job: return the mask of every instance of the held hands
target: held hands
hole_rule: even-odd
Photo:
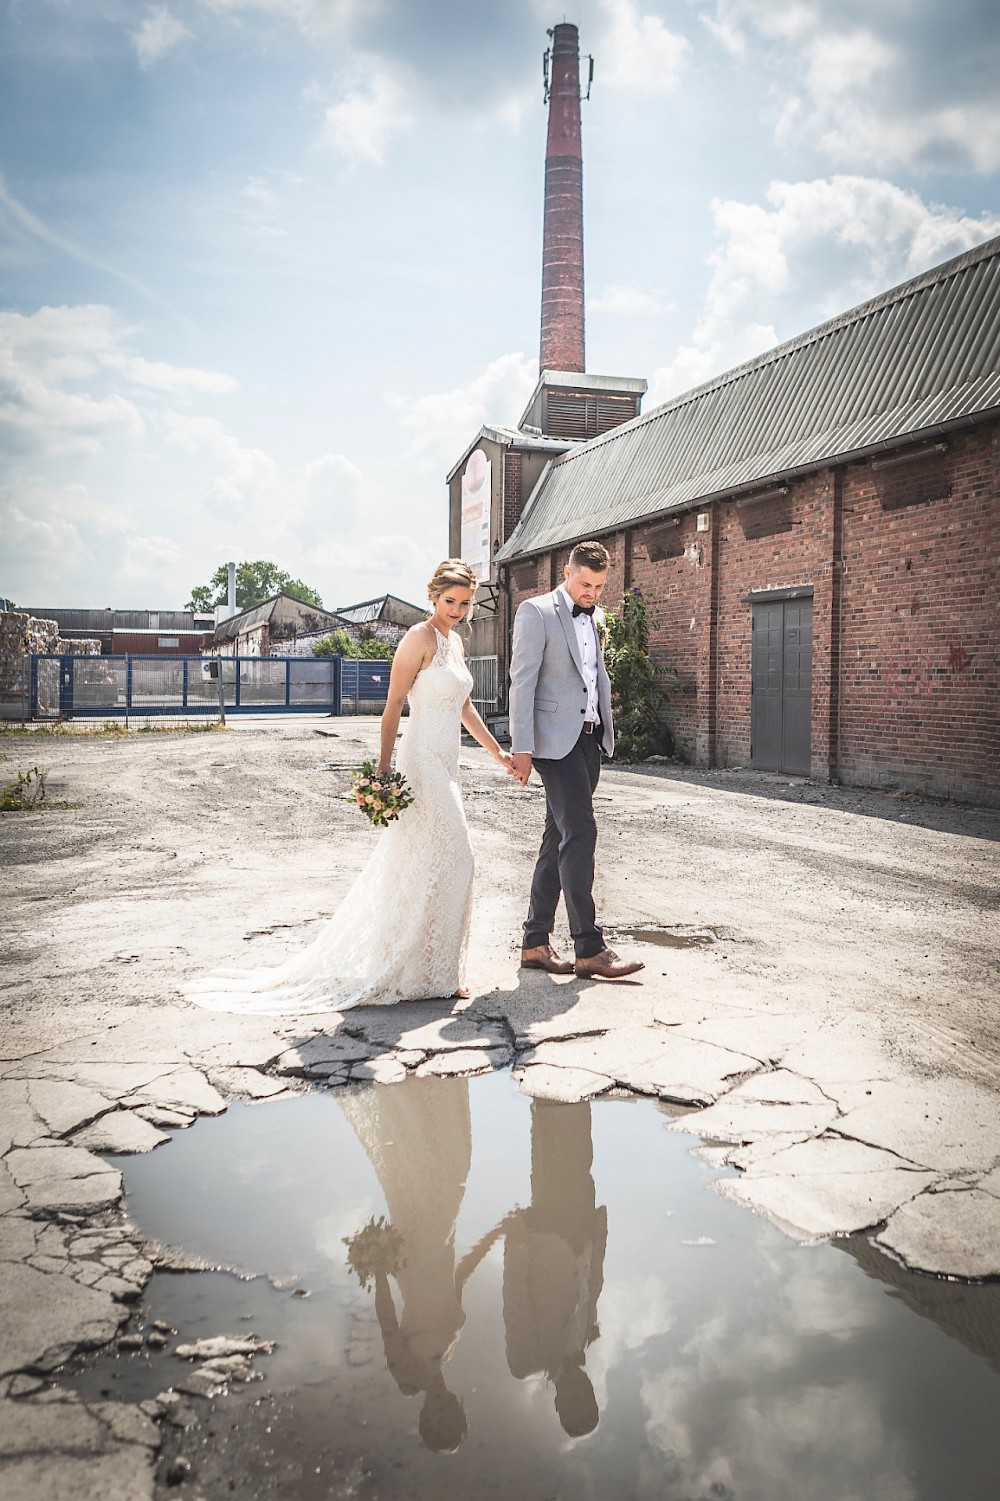
[[[516,753],[510,756],[511,766],[511,773],[518,781],[522,787],[526,785],[530,777],[532,768],[532,755],[528,753]]]

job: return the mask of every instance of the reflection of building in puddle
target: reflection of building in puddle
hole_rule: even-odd
[[[438,1452],[457,1450],[468,1430],[461,1400],[448,1390],[442,1371],[464,1322],[455,1264],[455,1229],[471,1161],[471,1127],[467,1082],[462,1079],[411,1079],[404,1085],[337,1093],[341,1108],[369,1157],[384,1193],[389,1223],[380,1239],[388,1254],[380,1263],[377,1249],[373,1250],[370,1274],[388,1369],[405,1396],[425,1394],[418,1425],[425,1445]],[[394,1276],[402,1302],[398,1313],[389,1276]],[[364,1230],[376,1244],[378,1225]]]
[[[988,1359],[996,1370],[1000,1370],[1000,1283],[974,1284],[950,1282],[933,1276],[912,1272],[888,1257],[866,1238],[858,1236],[833,1242],[837,1249],[846,1251],[868,1276],[891,1287],[896,1297],[914,1312],[936,1324],[941,1330],[977,1355]]]
[[[607,1210],[597,1206],[592,1167],[591,1113],[589,1104],[567,1105],[535,1100],[532,1104],[531,1205],[508,1216],[503,1225],[505,1233],[503,1299],[508,1367],[519,1380],[540,1374],[554,1385],[556,1411],[566,1433],[574,1437],[589,1433],[598,1425],[599,1413],[591,1381],[584,1368],[587,1348],[598,1336],[597,1305],[602,1286],[607,1233]]]

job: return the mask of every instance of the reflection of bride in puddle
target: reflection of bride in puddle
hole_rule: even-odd
[[[452,1352],[465,1318],[455,1266],[455,1229],[471,1161],[471,1123],[466,1079],[414,1078],[404,1085],[337,1094],[339,1103],[371,1161],[385,1198],[390,1223],[373,1221],[349,1242],[349,1260],[365,1286],[374,1281],[375,1308],[382,1334],[387,1366],[403,1395],[425,1394],[418,1423],[424,1445],[437,1452],[454,1452],[466,1437],[467,1422],[463,1404],[446,1386],[442,1369]],[[402,1305],[398,1315],[389,1276],[396,1280]]]

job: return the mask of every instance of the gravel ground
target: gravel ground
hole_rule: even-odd
[[[36,763],[49,768],[46,808],[32,815],[6,815],[0,828],[5,869],[6,938],[0,1040],[5,1058],[49,1046],[58,1035],[120,1025],[130,1006],[166,1008],[181,1028],[191,1012],[176,997],[177,982],[218,962],[267,963],[298,947],[314,922],[329,916],[378,835],[366,827],[346,798],[351,768],[376,745],[376,721],[318,721],[309,718],[239,721],[225,733],[135,734],[126,739],[4,736],[0,748],[10,772]],[[871,1018],[915,1063],[995,1084],[1000,1064],[997,1023],[1000,812],[877,792],[836,788],[749,771],[701,772],[684,766],[605,770],[599,790],[599,912],[613,928],[657,924],[712,930],[718,941],[697,954],[696,972],[766,999],[793,998],[797,1007],[845,1010]],[[508,978],[542,819],[541,789],[520,792],[477,749],[463,751],[463,784],[479,864],[471,978],[486,990]],[[657,999],[690,986],[691,955],[670,953]]]

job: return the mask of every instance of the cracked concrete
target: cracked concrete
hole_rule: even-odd
[[[1000,814],[907,801],[905,823],[886,795],[810,788],[808,801],[786,780],[719,772],[604,773],[597,898],[610,924],[704,938],[691,946],[646,947],[642,984],[610,986],[518,970],[517,931],[542,816],[540,797],[514,795],[478,751],[463,755],[479,874],[468,1003],[374,1008],[301,1023],[200,1012],[178,998],[177,983],[222,958],[276,963],[315,933],[377,838],[342,800],[349,772],[316,772],[314,726],[303,721],[240,725],[225,738],[225,775],[184,775],[219,760],[219,746],[196,737],[46,744],[52,791],[72,806],[2,823],[10,952],[0,977],[0,1448],[6,1496],[54,1494],[71,1465],[76,1496],[151,1496],[157,1420],[184,1421],[178,1394],[144,1410],[81,1405],[53,1380],[70,1352],[110,1341],[125,1322],[154,1266],[198,1266],[181,1250],[145,1245],[121,1217],[121,1176],[100,1155],[169,1149],[171,1133],[238,1100],[272,1100],[299,1089],[431,1074],[474,1074],[512,1066],[525,1093],[570,1102],[625,1089],[689,1107],[673,1126],[702,1136],[706,1158],[739,1176],[719,1176],[718,1189],[804,1241],[868,1230],[877,1244],[912,1268],[968,1279],[1000,1275],[1000,1053],[995,1022],[1000,935],[982,916],[998,907]],[[339,722],[344,766],[371,752],[375,725]],[[225,1382],[222,1367],[187,1378],[187,1397]],[[170,785],[170,800],[150,799],[149,787]]]

